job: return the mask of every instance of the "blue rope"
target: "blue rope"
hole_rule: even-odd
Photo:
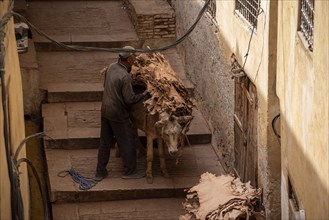
[[[95,186],[97,183],[96,181],[90,178],[85,177],[79,174],[75,169],[71,168],[69,170],[63,171],[59,173],[58,174],[59,177],[64,177],[68,174],[70,174],[70,175],[75,182],[79,184],[79,189],[82,190],[87,190]],[[62,175],[63,172],[67,173],[66,175]]]

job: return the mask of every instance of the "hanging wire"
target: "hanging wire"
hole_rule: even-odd
[[[5,48],[3,44],[4,39],[6,34],[4,30],[6,25],[13,15],[14,1],[11,1],[8,8],[8,11],[5,13],[0,22],[0,64],[1,80],[2,102],[3,111],[4,119],[4,138],[6,151],[6,155],[8,167],[8,171],[10,183],[11,212],[13,220],[20,220],[24,219],[24,210],[21,192],[20,185],[19,171],[19,167],[22,162],[26,162],[30,166],[38,184],[40,192],[42,196],[45,213],[45,218],[46,220],[50,219],[46,195],[46,192],[42,189],[41,184],[40,178],[37,173],[35,168],[31,162],[26,158],[22,158],[17,161],[18,155],[25,143],[30,139],[34,137],[41,136],[41,134],[39,133],[28,137],[23,140],[18,147],[13,158],[10,156],[12,155],[11,148],[9,144],[9,130],[8,119],[7,106],[5,77],[4,58]]]
[[[24,215],[22,198],[20,188],[19,175],[17,170],[13,163],[11,156],[11,149],[9,141],[9,130],[8,119],[7,106],[5,77],[4,56],[5,52],[5,48],[3,44],[6,32],[4,30],[6,25],[12,16],[12,11],[14,7],[14,1],[10,1],[7,11],[1,19],[0,24],[0,63],[1,85],[2,98],[3,116],[3,123],[4,137],[6,156],[10,186],[11,211],[11,216],[13,220],[19,219],[23,219]]]
[[[259,10],[257,14],[257,16],[253,24],[252,25],[252,29],[250,37],[248,44],[247,52],[246,53],[244,57],[245,58],[244,63],[242,67],[243,70],[244,68],[248,58],[250,47],[252,38],[254,34],[255,29],[257,25],[258,16],[263,13],[263,9],[261,8],[259,8]]]
[[[27,164],[31,169],[34,176],[36,180],[38,185],[39,191],[41,194],[42,202],[44,210],[44,216],[45,220],[51,219],[50,218],[50,212],[48,207],[47,198],[47,194],[43,187],[42,188],[41,182],[41,178],[38,174],[36,169],[32,162],[28,159],[26,158],[22,158],[17,161],[17,168],[19,167],[22,162],[28,163]]]
[[[276,122],[280,116],[280,114],[279,114],[275,116],[272,121],[272,128],[275,135],[279,143],[281,144],[281,137],[279,133],[276,128]]]
[[[156,48],[138,49],[132,50],[120,48],[112,48],[94,47],[86,46],[72,45],[68,45],[57,41],[51,37],[43,31],[34,25],[30,22],[23,16],[15,12],[12,12],[14,16],[18,17],[22,21],[28,24],[30,28],[34,29],[37,33],[43,36],[53,43],[60,47],[61,47],[68,50],[81,51],[100,51],[111,52],[116,53],[124,51],[135,52],[143,53],[144,52],[150,52],[163,51],[176,46],[182,42],[189,36],[196,26],[206,11],[209,5],[211,0],[207,0],[202,8],[199,13],[195,21],[194,22],[184,35],[172,43],[168,45],[162,47]]]
[[[39,191],[41,195],[44,208],[44,214],[45,220],[51,219],[50,218],[50,212],[48,206],[47,199],[47,195],[41,185],[41,179],[37,172],[37,170],[33,164],[29,159],[25,158],[20,158],[18,161],[17,159],[20,152],[25,143],[33,138],[41,138],[45,136],[46,136],[53,140],[52,138],[42,132],[41,132],[30,135],[23,139],[19,145],[16,150],[13,159],[12,157],[12,161],[14,165],[14,170],[16,170],[15,175],[14,175],[18,182],[19,182],[19,173],[18,171],[21,163],[24,162],[30,167],[38,185]],[[19,184],[17,187],[19,188]]]

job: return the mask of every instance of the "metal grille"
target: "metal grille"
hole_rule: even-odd
[[[235,0],[236,5],[235,9],[238,10],[241,15],[249,22],[254,26],[256,27],[257,25],[257,19],[259,11],[260,5],[260,0]]]
[[[207,10],[214,19],[216,19],[216,0],[211,0],[208,8],[207,9]]]
[[[309,47],[310,50],[313,51],[313,40],[314,20],[314,0],[301,0],[300,26],[300,30],[303,34],[308,43]]]

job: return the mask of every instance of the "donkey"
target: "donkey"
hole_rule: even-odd
[[[166,167],[165,156],[165,147],[167,147],[169,155],[176,155],[180,146],[184,140],[185,135],[188,130],[190,123],[194,116],[179,116],[177,117],[167,112],[164,112],[153,115],[147,114],[146,110],[143,104],[143,100],[131,106],[129,111],[131,119],[135,127],[145,132],[146,136],[147,144],[147,160],[146,179],[149,184],[153,183],[152,165],[153,159],[153,141],[157,138],[158,149],[160,161],[160,168],[163,176],[168,178],[169,174]]]

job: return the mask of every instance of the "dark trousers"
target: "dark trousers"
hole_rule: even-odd
[[[110,155],[110,146],[112,142],[116,139],[123,162],[124,168],[124,174],[128,175],[132,173],[136,170],[136,152],[135,131],[132,122],[128,119],[123,122],[119,122],[111,121],[101,116],[101,121],[100,144],[98,154],[98,160],[96,172],[101,175],[106,173],[107,171],[106,167],[109,161]]]

